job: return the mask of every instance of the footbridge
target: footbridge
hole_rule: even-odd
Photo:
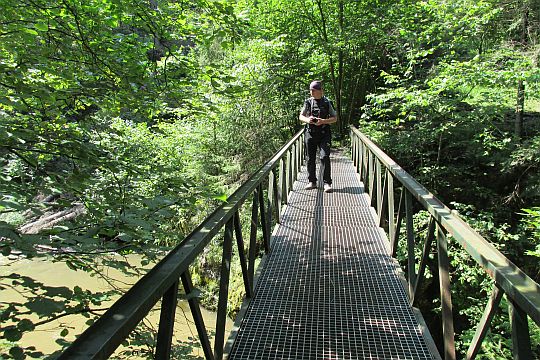
[[[456,359],[454,328],[455,309],[452,302],[449,238],[458,243],[469,253],[476,266],[492,278],[493,288],[467,353],[467,359],[474,360],[504,295],[507,300],[512,331],[513,354],[515,359],[532,359],[529,322],[540,326],[540,286],[525,274],[391,159],[357,129],[351,128],[350,149],[332,154],[333,193],[325,193],[322,188],[305,190],[307,175],[303,166],[303,133],[299,132],[197,228],[138,282],[68,348],[61,354],[60,359],[102,359],[110,356],[157,303],[161,312],[155,349],[155,359],[170,359],[176,306],[181,289],[186,293],[205,359]],[[191,281],[190,268],[214,236],[222,236],[223,249],[216,330],[212,342],[202,317],[196,291]],[[426,275],[426,264],[433,255],[438,265],[439,298],[441,310],[441,324],[430,331],[415,306]],[[232,254],[239,257],[244,281],[245,299],[232,332],[225,334]],[[427,211],[430,219],[427,231],[416,233],[412,222],[416,211]],[[398,250],[409,255],[405,266],[402,270],[395,258]],[[263,248],[265,254],[256,269],[257,248]]]

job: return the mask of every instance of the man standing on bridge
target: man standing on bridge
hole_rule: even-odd
[[[332,186],[330,159],[331,133],[330,124],[337,122],[336,113],[329,99],[323,96],[323,90],[321,81],[313,81],[310,85],[310,89],[311,97],[305,101],[299,116],[299,120],[306,124],[305,133],[305,141],[307,152],[308,185],[304,189],[314,189],[317,187],[316,166],[316,153],[318,147],[320,149],[321,169],[323,173],[324,192],[332,192]]]

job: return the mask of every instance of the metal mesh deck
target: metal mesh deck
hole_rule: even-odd
[[[369,199],[356,175],[351,161],[338,154],[332,154],[333,193],[325,194],[320,186],[315,190],[302,190],[307,183],[307,174],[304,167],[289,198],[289,204],[283,215],[281,224],[272,238],[272,250],[259,279],[255,295],[247,310],[229,355],[229,359],[432,359],[397,273],[399,268],[388,254],[387,240],[376,224],[374,210],[369,207]]]

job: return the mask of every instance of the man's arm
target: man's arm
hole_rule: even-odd
[[[299,116],[299,120],[304,123],[308,124],[312,123],[311,120],[314,117],[308,117],[306,116],[301,112]]]
[[[331,124],[337,122],[337,118],[336,116],[332,116],[326,119],[320,119],[317,123],[317,125]]]
[[[309,124],[311,124],[314,117],[312,116],[307,116],[308,113],[306,103],[304,103],[304,105],[300,112],[299,116],[299,120],[304,123]]]

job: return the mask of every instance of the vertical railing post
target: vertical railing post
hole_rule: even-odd
[[[296,144],[293,144],[292,147],[291,154],[292,160],[292,164],[291,168],[292,172],[292,180],[293,184],[296,180],[296,176],[299,174],[296,171]]]
[[[355,139],[353,136],[352,128],[349,133],[350,140],[351,146],[350,151],[351,149],[351,158],[354,166],[356,167],[356,162],[355,145]]]
[[[361,179],[362,174],[361,167],[362,167],[361,148],[361,141],[359,137],[354,134],[353,135],[353,136],[355,140],[355,144],[356,162],[356,169]]]
[[[282,167],[283,161],[284,160],[280,159],[278,169],[277,171],[279,171],[278,176],[278,183],[277,187],[278,191],[278,204],[280,209],[284,202],[283,195],[283,186]]]
[[[357,147],[357,140],[352,129],[351,129],[350,133],[351,145],[351,152],[353,163],[353,165],[355,166],[357,173],[358,171],[358,166]]]
[[[369,163],[370,152],[368,146],[364,143],[363,142],[364,158],[364,176],[366,180],[366,185],[367,185],[369,177],[369,167],[370,161]]]
[[[358,170],[361,181],[364,182],[365,175],[364,166],[365,168],[364,162],[365,164],[365,154],[363,141],[359,138],[358,139],[358,154],[359,158],[358,161],[359,165],[359,169]],[[364,187],[365,189],[365,184]]]
[[[388,212],[388,229],[389,239],[393,239],[395,230],[395,206],[393,176],[389,170],[387,173],[387,180]]]
[[[242,228],[240,220],[239,211],[237,210],[234,216],[234,227],[237,243],[238,252],[240,261],[245,288],[246,293],[246,297],[250,298],[254,295],[250,284],[248,272],[248,265],[246,259],[243,239]]]
[[[361,180],[362,174],[362,164],[361,149],[362,149],[361,145],[361,141],[359,137],[353,134],[353,136],[355,140],[355,144],[356,162],[356,168]]]
[[[369,186],[368,191],[370,198],[371,204],[373,204],[375,191],[374,192],[375,171],[374,156],[368,149],[368,170]]]
[[[382,211],[382,177],[381,162],[376,158],[375,157],[376,171],[376,188],[377,208],[376,207],[379,220],[380,222]]]
[[[306,164],[306,150],[305,137],[305,133],[304,133],[301,138],[301,146],[302,150],[301,152],[302,164]]]
[[[366,146],[365,148],[364,146],[364,177],[363,175],[365,189],[367,194],[370,195],[370,190],[369,186],[370,186],[369,182],[370,182],[369,174],[369,170],[371,162],[370,161],[369,151]]]
[[[388,191],[388,187],[387,180],[388,182],[387,173],[388,171],[385,167],[384,172],[384,176],[381,172],[382,191],[381,198],[381,205],[380,207],[378,221],[379,219],[379,226],[383,228],[386,224],[386,219],[385,206],[387,206],[387,201],[388,197],[387,195]]]
[[[274,171],[270,171],[268,175],[268,189],[267,193],[268,201],[268,215],[271,216],[272,212],[275,211],[275,204],[274,189],[276,186],[276,177]],[[270,224],[272,223],[270,220]]]
[[[303,164],[303,139],[301,136],[298,141],[299,148],[298,155],[299,159],[298,166],[298,172],[300,172]]]
[[[274,195],[273,197],[274,191],[275,183],[273,175],[273,171],[268,174],[268,187],[267,191],[268,205],[266,213],[267,218],[268,234],[268,241],[270,241],[271,234],[273,222],[274,200]]]
[[[251,217],[250,237],[249,250],[248,270],[249,276],[250,288],[254,290],[254,278],[255,268],[256,250],[256,246],[258,223],[258,207],[259,197],[258,195],[259,189],[255,189],[253,195],[253,199]]]
[[[359,139],[359,157],[360,155],[359,162],[359,173],[361,181],[364,183],[364,188],[366,187],[365,178],[365,165],[364,167],[365,159],[365,154],[364,145],[360,138]]]
[[[296,146],[296,154],[297,158],[296,165],[296,171],[297,175],[296,179],[298,179],[298,174],[300,173],[301,167],[301,147],[300,142],[297,141]]]
[[[413,298],[415,279],[416,281],[415,264],[415,249],[414,226],[413,217],[412,200],[412,196],[410,192],[406,190],[405,197],[406,226],[407,239],[408,265],[408,277],[409,295],[411,299]]]
[[[287,205],[288,201],[288,193],[286,177],[286,172],[285,163],[284,158],[280,159],[280,166],[279,185],[282,196],[282,203]]]
[[[276,222],[279,223],[281,222],[281,189],[277,179],[277,170],[275,167],[272,171],[274,182],[273,190],[274,194],[275,202]]]
[[[290,150],[291,149],[287,150],[287,166],[286,164],[287,172],[287,192],[290,192],[292,188],[293,183],[292,178],[292,162],[291,158],[292,156]]]
[[[300,155],[300,147],[299,143],[295,143],[296,157],[296,175],[295,179],[297,180],[298,179],[298,175],[300,171],[301,165],[300,160],[301,162]]]
[[[269,245],[270,239],[269,229],[268,218],[267,220],[265,205],[264,200],[264,196],[262,188],[262,184],[259,185],[258,194],[258,199],[260,210],[261,225],[263,234],[263,240],[266,254],[267,253],[269,253],[270,249]]]
[[[162,300],[158,333],[157,338],[155,358],[165,360],[170,359],[172,339],[174,329],[175,313],[177,302],[179,280],[177,280],[164,294]]]
[[[397,252],[398,245],[402,219],[403,218],[405,195],[406,190],[405,187],[402,187],[400,198],[398,205],[396,225],[394,233],[394,236],[390,239],[391,251],[391,256],[394,257],[396,256]]]
[[[456,360],[453,320],[452,305],[450,286],[450,279],[449,270],[450,266],[448,256],[447,239],[442,228],[437,223],[437,239],[438,261],[439,273],[440,293],[442,313],[442,324],[444,347],[444,360]]]
[[[414,304],[419,286],[423,279],[425,270],[431,249],[433,241],[435,237],[435,221],[433,217],[430,217],[430,219],[424,244],[422,254],[422,260],[421,258],[419,269],[414,286],[412,295],[410,301],[411,306],[414,306]]]
[[[192,315],[198,334],[205,357],[206,360],[213,360],[214,356],[212,352],[210,341],[208,336],[202,315],[197,297],[193,295],[194,287],[192,283],[191,276],[188,270],[181,275],[182,283],[186,294]],[[156,356],[156,359],[161,359],[160,357]]]
[[[530,336],[528,325],[528,321],[526,312],[524,312],[514,300],[507,296],[509,309],[509,313],[512,329],[512,351],[514,360],[520,360],[533,359]]]
[[[305,164],[306,160],[306,156],[305,139],[305,134],[303,134],[300,141],[301,143],[301,155],[300,153],[301,159],[301,163],[304,164]]]
[[[229,287],[230,269],[232,253],[233,219],[231,218],[225,225],[222,260],[220,275],[220,280],[219,297],[217,311],[216,329],[214,347],[215,360],[222,360],[223,358],[225,331]]]

